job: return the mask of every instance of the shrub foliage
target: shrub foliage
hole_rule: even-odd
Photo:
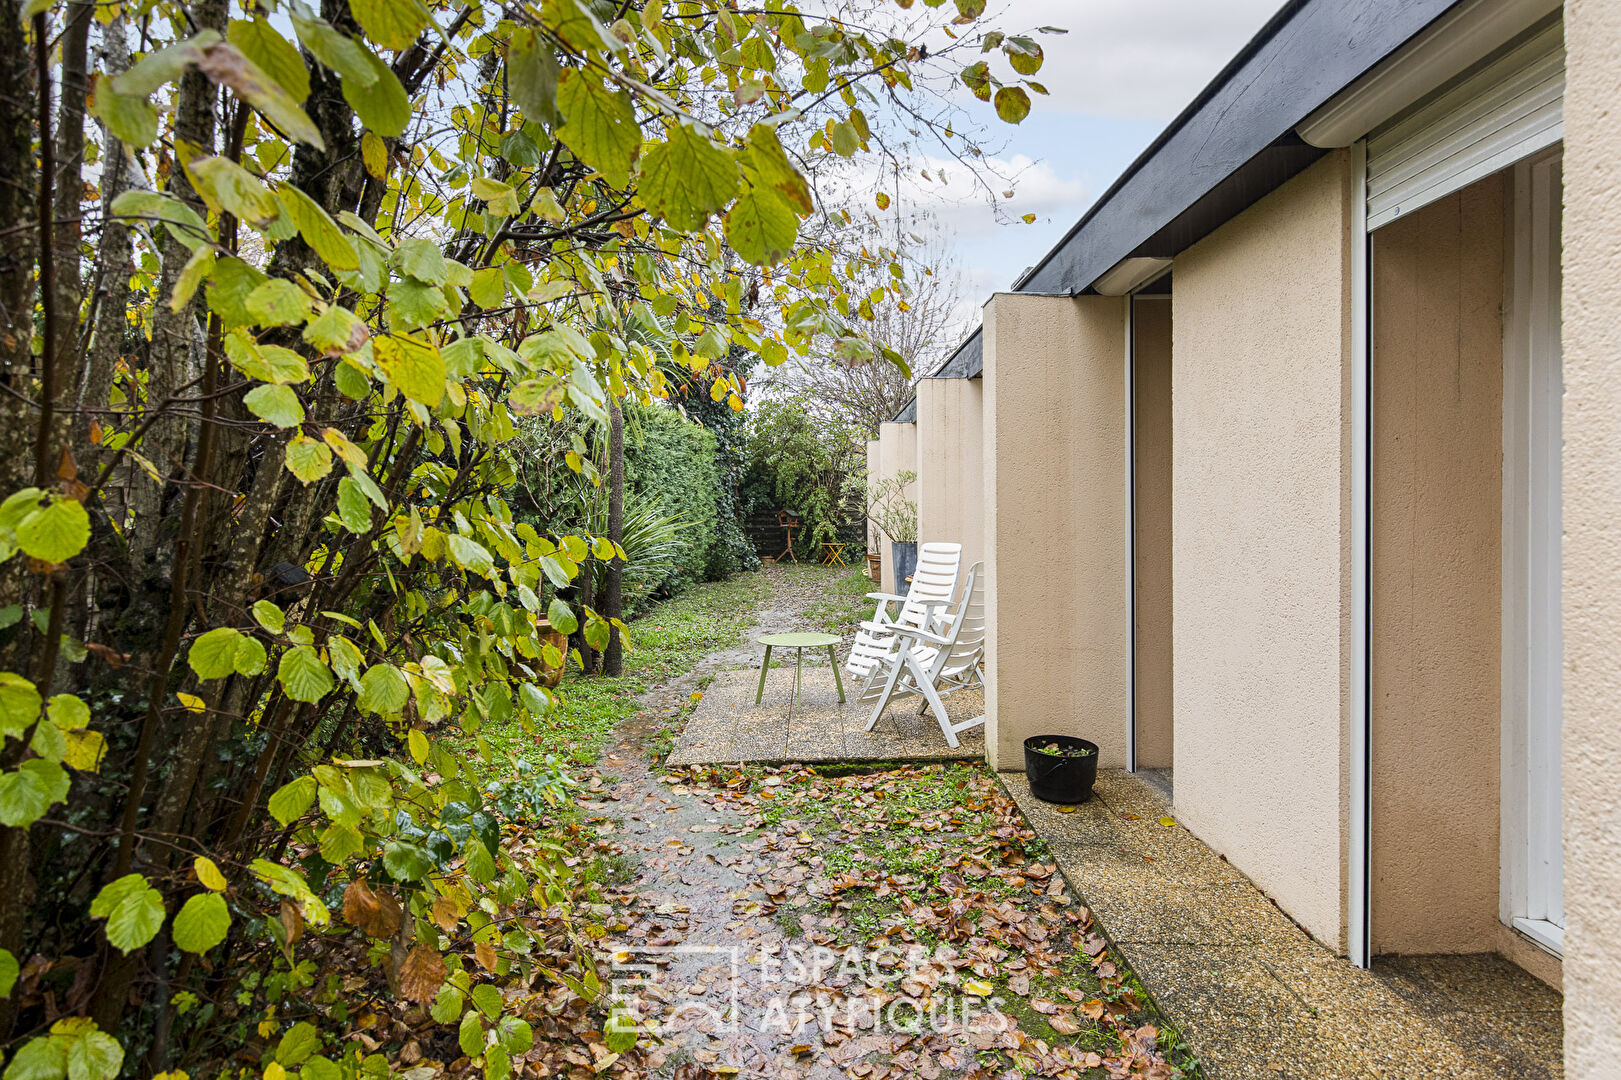
[[[1027,93],[1014,74],[1001,86],[981,59],[956,72],[955,49],[998,51],[1029,75],[1035,42],[973,31],[983,0],[936,11],[957,44],[927,55],[911,40],[782,6],[760,11],[662,0],[426,3],[417,0],[0,1],[0,390],[0,1033],[9,1049],[5,1080],[90,1080],[166,1070],[345,1080],[410,1063],[388,1018],[410,1005],[444,1028],[438,1055],[504,1080],[545,1031],[602,1004],[591,948],[602,913],[579,904],[578,860],[543,829],[569,784],[555,766],[491,765],[480,727],[538,718],[556,705],[539,676],[562,659],[535,631],[541,616],[601,648],[610,624],[555,600],[587,560],[624,557],[600,534],[546,534],[512,513],[519,422],[602,424],[610,397],[646,403],[667,393],[666,364],[702,380],[712,401],[741,408],[739,377],[720,363],[735,346],[773,363],[827,341],[842,356],[894,357],[863,334],[863,311],[904,294],[904,282],[852,298],[845,280],[891,259],[885,251],[842,252],[807,232],[814,170],[870,150],[874,102],[901,102],[930,67],[998,105]],[[564,469],[588,470],[578,430],[559,449]],[[596,1016],[611,1053],[633,1051],[610,1017]]]

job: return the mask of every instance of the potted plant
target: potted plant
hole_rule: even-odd
[[[916,566],[918,530],[918,511],[916,502],[905,497],[906,488],[917,479],[916,471],[906,470],[895,476],[874,481],[869,479],[866,495],[867,517],[891,540],[896,592],[903,594]]]
[[[1059,735],[1037,735],[1024,740],[1026,771],[1032,794],[1045,801],[1062,804],[1084,803],[1091,798],[1097,774],[1099,747],[1094,743],[1084,739]]]

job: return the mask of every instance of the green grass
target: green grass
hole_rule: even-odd
[[[503,724],[486,726],[480,733],[498,761],[510,756],[539,760],[550,754],[580,766],[595,763],[619,723],[638,712],[636,695],[691,670],[708,653],[737,643],[753,621],[753,610],[769,591],[769,581],[760,574],[739,574],[725,581],[699,585],[683,596],[650,609],[629,624],[631,644],[623,677],[586,676],[572,668],[558,688],[559,702],[548,715],[535,722],[531,732],[516,718]]]
[[[846,637],[854,633],[857,625],[862,619],[870,617],[874,603],[864,595],[877,589],[863,571],[853,571],[840,576],[828,585],[829,598],[807,606],[803,615],[817,630]]]

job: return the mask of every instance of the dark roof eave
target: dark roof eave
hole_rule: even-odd
[[[1460,1],[1451,0],[1290,0],[1103,194],[1051,250],[1013,286],[1015,292],[1083,293],[1122,259],[1133,256],[1173,257],[1296,175],[1326,152],[1300,141],[1294,132],[1300,123]],[[935,377],[978,377],[983,370],[980,336],[977,328]]]

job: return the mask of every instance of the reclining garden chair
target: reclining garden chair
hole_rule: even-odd
[[[961,599],[944,620],[944,624],[927,627],[894,626],[895,649],[881,666],[871,673],[857,701],[875,705],[865,730],[872,731],[894,697],[914,694],[923,696],[919,711],[930,707],[950,748],[959,747],[957,733],[984,724],[984,715],[953,724],[944,705],[942,695],[972,685],[983,685],[982,665],[985,637],[985,624],[982,581],[983,563],[975,563],[968,571]]]
[[[844,666],[854,679],[862,680],[883,667],[896,648],[895,627],[921,628],[941,624],[943,611],[951,603],[959,575],[962,545],[957,543],[930,542],[922,545],[909,588],[904,596],[887,593],[868,593],[867,597],[878,601],[873,619],[861,623]],[[899,610],[891,616],[892,604],[900,604]]]

